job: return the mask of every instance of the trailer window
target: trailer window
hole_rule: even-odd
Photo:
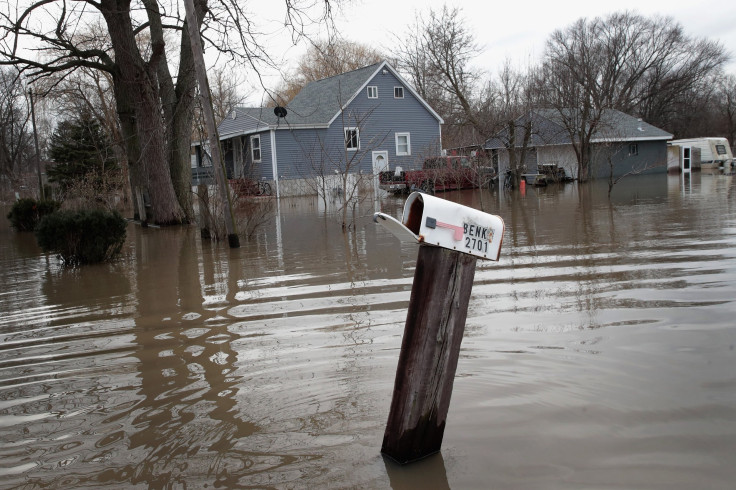
[[[716,148],[717,154],[722,155],[723,155],[727,154],[725,145],[716,145]]]

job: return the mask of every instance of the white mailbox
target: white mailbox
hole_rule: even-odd
[[[504,232],[504,223],[501,218],[475,209],[423,193],[415,192],[408,197],[403,210],[403,218],[401,222],[391,216],[379,212],[374,214],[374,221],[386,228],[401,240],[437,246],[475,256],[482,259],[498,261]]]

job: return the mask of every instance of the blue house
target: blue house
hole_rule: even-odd
[[[629,173],[666,173],[667,141],[672,139],[672,135],[637,118],[613,109],[606,109],[602,113],[591,139],[590,178],[616,177]],[[491,156],[501,176],[509,166],[509,149],[511,145],[521,152],[526,130],[531,129],[525,151],[524,171],[535,175],[546,165],[563,168],[567,177],[578,178],[578,160],[573,146],[571,134],[565,123],[573,120],[576,112],[568,110],[563,114],[554,109],[535,109],[519,117],[513,125],[515,134],[511,134],[509,129],[504,129],[486,141],[483,147]]]
[[[309,180],[336,174],[353,174],[367,177],[385,170],[420,168],[425,157],[439,154],[441,147],[441,125],[444,121],[386,61],[310,83],[282,110],[237,107],[218,127],[228,178],[244,177],[269,181],[279,196],[309,193]],[[202,166],[202,158],[197,158],[198,166]]]

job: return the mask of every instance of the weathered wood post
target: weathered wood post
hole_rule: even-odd
[[[402,239],[420,243],[419,251],[397,370],[391,405],[381,452],[403,465],[440,451],[465,324],[477,259],[498,260],[504,227],[501,218],[425,194],[415,193],[407,199],[402,223],[383,213],[374,213],[374,220]]]

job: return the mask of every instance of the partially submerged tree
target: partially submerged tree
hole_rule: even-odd
[[[591,142],[605,109],[616,109],[626,113],[640,116],[656,126],[667,127],[668,115],[690,94],[716,73],[727,59],[723,46],[716,42],[690,38],[685,35],[681,26],[669,18],[654,17],[648,18],[627,12],[611,14],[607,18],[581,19],[565,29],[556,30],[548,40],[540,79],[544,100],[548,106],[557,109],[569,133],[578,161],[579,179],[584,180],[589,177],[591,154]]]
[[[507,59],[499,73],[497,81],[491,81],[486,89],[493,101],[493,106],[488,109],[485,117],[486,123],[507,152],[509,160],[509,169],[512,174],[513,187],[518,187],[528,157],[532,151],[531,144],[533,135],[535,131],[534,116],[536,89],[534,85],[533,72],[525,73],[513,68]]]
[[[323,133],[305,141],[299,141],[303,155],[311,163],[303,180],[307,186],[318,195],[326,209],[329,201],[335,203],[343,231],[349,230],[354,224],[347,214],[354,209],[365,196],[361,196],[360,191],[373,180],[373,172],[363,172],[360,165],[370,159],[373,151],[380,147],[388,136],[389,131],[366,134],[365,129],[374,109],[363,112],[341,110],[340,115],[344,132],[344,145],[338,146],[326,141],[331,136]]]
[[[82,67],[109,73],[130,167],[130,180],[136,196],[143,196],[151,221],[160,224],[182,223],[192,219],[190,158],[189,153],[195,89],[195,78],[191,49],[183,11],[177,3],[164,0],[105,0],[68,3],[64,0],[46,0],[19,6],[8,5],[0,14],[0,64],[15,64],[35,80],[49,74],[66,74]],[[268,62],[269,58],[260,44],[242,3],[210,0],[194,0],[196,15],[200,25],[207,19],[206,38],[215,49],[255,70],[259,61]],[[99,40],[75,36],[100,19],[104,20],[105,34],[109,39],[109,49],[100,48]],[[302,18],[298,14],[307,2],[286,1],[286,25],[297,30]],[[167,48],[167,31],[179,33],[178,54],[174,63]],[[142,49],[138,41],[144,32],[149,38],[148,49]],[[41,58],[21,47],[31,45],[44,54]],[[324,17],[330,15],[330,0],[322,5]],[[135,199],[138,210],[144,206],[140,199]]]

